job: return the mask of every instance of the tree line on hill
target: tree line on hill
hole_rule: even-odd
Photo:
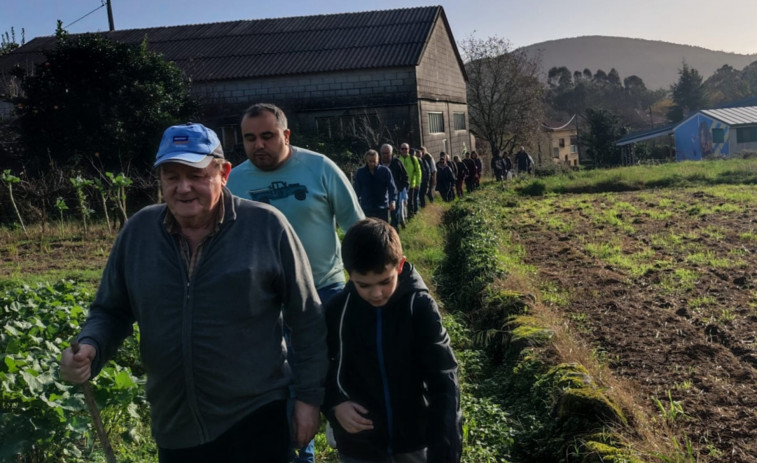
[[[575,114],[586,128],[582,138],[589,158],[599,165],[616,164],[620,163],[619,151],[614,146],[615,141],[628,133],[647,130],[679,122],[699,110],[716,107],[757,97],[757,61],[739,71],[728,65],[724,65],[705,81],[698,71],[683,61],[678,71],[679,79],[667,90],[649,90],[640,77],[633,75],[622,78],[614,68],[607,73],[600,69],[593,73],[588,69],[571,71],[565,66],[551,68],[548,72],[547,88],[545,100],[545,114],[557,120],[567,118]]]

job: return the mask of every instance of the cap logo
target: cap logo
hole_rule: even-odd
[[[175,145],[178,144],[188,144],[190,138],[186,135],[175,135],[177,136],[173,136],[173,142]]]

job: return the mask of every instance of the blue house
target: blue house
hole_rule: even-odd
[[[710,157],[730,156],[745,150],[752,150],[757,151],[757,106],[736,107],[701,110],[679,123],[673,130],[675,141],[677,161],[690,160],[699,160]]]

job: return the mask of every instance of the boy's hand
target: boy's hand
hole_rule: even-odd
[[[337,405],[334,409],[335,415],[340,424],[347,432],[352,434],[367,430],[373,429],[373,425],[372,420],[367,419],[363,415],[367,414],[368,410],[356,403],[351,401],[347,401]]]
[[[63,351],[61,356],[60,375],[61,379],[72,383],[79,384],[88,381],[91,375],[91,364],[96,354],[96,349],[92,346],[88,344],[80,344],[79,350],[75,355],[71,348],[67,348]]]

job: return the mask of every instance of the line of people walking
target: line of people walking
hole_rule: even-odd
[[[365,165],[355,172],[353,185],[361,206],[366,216],[378,218],[388,221],[397,230],[406,227],[408,221],[412,219],[422,207],[434,200],[434,188],[436,184],[436,166],[431,155],[422,147],[413,149],[406,143],[400,144],[399,155],[394,156],[394,147],[389,144],[382,145],[379,152],[368,150],[364,156]]]
[[[479,188],[484,165],[476,151],[466,152],[461,159],[457,154],[451,158],[449,154],[441,152],[436,163],[424,146],[413,149],[406,143],[401,143],[398,155],[391,144],[382,145],[379,152],[372,149],[367,151],[364,156],[364,166],[358,169],[354,177],[353,185],[361,206],[366,215],[388,221],[398,231],[402,228],[417,214],[419,209],[434,201],[436,191],[444,201],[451,201]],[[515,156],[515,164],[499,150],[495,150],[491,162],[491,167],[494,177],[499,181],[503,181],[517,174],[533,172],[534,162],[522,146]]]
[[[440,153],[439,160],[436,165],[437,169],[437,182],[436,189],[444,201],[451,201],[456,198],[461,198],[464,196],[463,185],[465,185],[465,191],[469,194],[480,186],[480,179],[483,172],[483,164],[477,152],[473,151],[465,154],[463,159],[456,155],[450,160],[449,155],[444,152]]]

